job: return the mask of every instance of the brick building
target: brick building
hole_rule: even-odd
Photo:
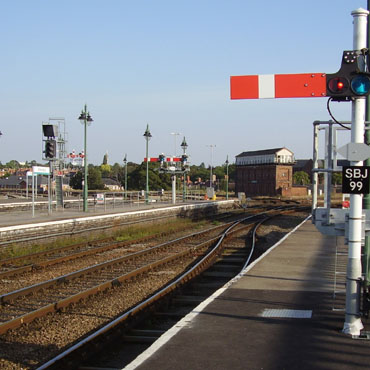
[[[295,161],[293,152],[284,147],[280,148],[244,152],[236,156],[236,180],[235,189],[236,193],[243,192],[248,196],[256,196],[261,195],[265,196],[288,195],[296,195],[292,189],[293,175],[293,166]]]

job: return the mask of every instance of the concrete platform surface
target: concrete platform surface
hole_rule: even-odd
[[[164,335],[125,369],[154,370],[185,370],[210,369],[214,370],[243,369],[261,370],[366,369],[370,369],[370,341],[366,340],[353,339],[341,332],[344,321],[344,312],[332,309],[344,306],[344,296],[337,295],[333,302],[335,252],[336,248],[343,247],[343,239],[324,236],[319,233],[309,219],[279,245],[275,247],[257,263],[245,272],[225,289],[218,291],[209,301],[202,304]],[[368,323],[364,319],[365,329]]]

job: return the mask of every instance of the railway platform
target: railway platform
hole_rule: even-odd
[[[114,208],[111,207],[106,209],[102,206],[90,206],[87,212],[83,212],[81,207],[69,208],[58,210],[52,209],[52,211],[49,215],[47,208],[47,203],[43,201],[45,208],[35,210],[34,215],[32,215],[32,211],[28,202],[27,204],[28,208],[21,210],[15,206],[13,209],[0,212],[0,227],[8,227],[25,224],[33,224],[58,221],[63,220],[82,219],[90,217],[95,217],[125,213],[129,214],[134,212],[155,210],[161,208],[169,208],[180,207],[184,205],[184,203],[178,203],[175,205],[168,203],[155,203],[145,204],[145,202],[137,203],[132,203]],[[195,202],[189,202],[186,204],[205,204],[205,202]],[[8,204],[3,201],[0,201],[0,207]],[[14,204],[20,205],[23,203],[19,202]]]
[[[239,369],[256,370],[368,369],[370,365],[370,340],[355,339],[341,332],[344,321],[344,296],[333,299],[334,280],[338,248],[343,248],[343,239],[321,235],[310,220],[306,220],[282,242],[272,248],[264,255],[206,301],[201,304],[161,337],[149,348],[125,368],[143,370],[167,369],[186,370],[208,369],[217,370]],[[369,321],[363,320],[365,330],[369,330]]]

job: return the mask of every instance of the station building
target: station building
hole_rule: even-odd
[[[279,148],[244,152],[236,156],[236,178],[235,189],[236,193],[244,192],[247,197],[252,196],[281,196],[304,195],[302,193],[307,193],[306,189],[293,188],[293,166],[295,163],[294,153],[285,147]]]

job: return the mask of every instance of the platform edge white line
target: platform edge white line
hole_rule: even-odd
[[[251,264],[214,293],[208,298],[197,306],[197,307],[178,322],[155,341],[152,345],[129,364],[120,370],[134,370],[148,359],[157,351],[183,328],[188,327],[190,323],[198,314],[202,312],[204,308],[219,296],[228,288],[242,277],[252,268],[267,255],[304,224],[307,220],[311,218],[311,215],[310,215],[275,244]]]

